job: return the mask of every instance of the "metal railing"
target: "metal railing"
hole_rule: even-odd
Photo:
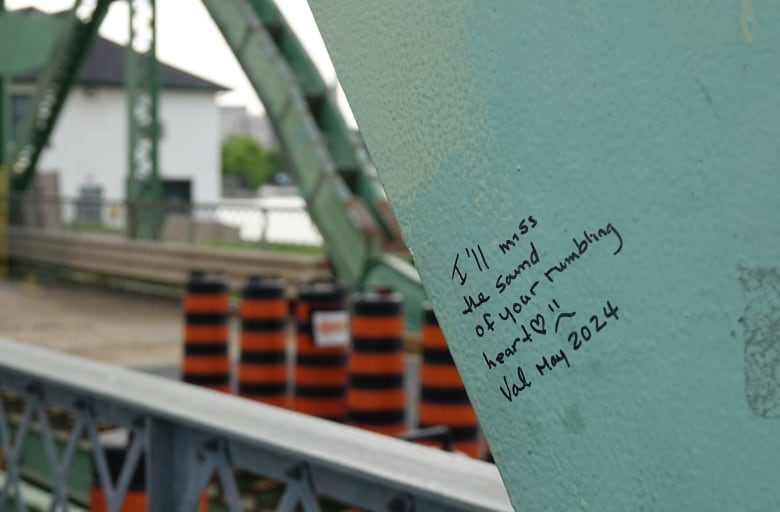
[[[286,196],[251,199],[226,199],[217,204],[204,204],[173,201],[135,203],[126,201],[87,197],[77,198],[43,195],[30,192],[11,197],[12,224],[55,231],[130,238],[132,212],[142,210],[154,213],[159,219],[159,240],[232,247],[250,247],[272,243],[307,246],[322,246],[322,238],[307,212],[302,197]]]
[[[219,480],[220,498],[230,512],[260,509],[247,502],[236,474],[252,473],[285,485],[274,508],[279,511],[320,511],[319,499],[326,497],[350,506],[379,511],[512,510],[495,466],[486,463],[238,398],[0,338],[0,390],[22,402],[13,424],[4,401],[0,401],[0,447],[6,476],[0,497],[0,511],[13,500],[17,511],[27,510],[22,499],[25,485],[19,456],[31,431],[39,432],[50,476],[51,510],[68,510],[68,482],[77,447],[87,444],[110,511],[118,511],[135,466],[144,459],[147,495],[151,512],[192,511],[211,479]],[[112,482],[98,434],[106,424],[123,427],[130,432],[125,460],[117,480]],[[51,410],[70,416],[68,434],[58,433],[63,451],[56,450]]]

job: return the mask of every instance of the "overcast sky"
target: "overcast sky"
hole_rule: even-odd
[[[246,105],[252,112],[259,112],[262,108],[253,90],[202,3],[198,0],[157,0],[157,53],[160,60],[197,75],[227,86],[231,92],[221,94],[216,101],[225,105]],[[285,0],[277,3],[290,24],[308,50],[329,85],[335,82],[335,73],[306,0]],[[128,8],[126,2],[114,2],[100,30],[102,37],[124,44],[128,37]],[[47,12],[72,8],[74,0],[6,0],[6,9],[11,10],[31,6]],[[341,100],[343,109],[346,103],[342,95]]]

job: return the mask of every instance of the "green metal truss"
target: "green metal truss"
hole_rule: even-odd
[[[130,11],[129,26],[130,40],[127,47],[126,80],[128,111],[128,166],[126,192],[131,209],[129,213],[129,228],[132,235],[139,238],[154,238],[158,236],[162,215],[149,205],[157,205],[162,195],[158,169],[158,77],[157,73],[154,0],[129,0]],[[64,23],[47,65],[40,77],[36,91],[17,137],[17,142],[10,159],[14,190],[24,191],[31,182],[38,159],[55,125],[66,98],[90,45],[112,1],[100,0],[93,2],[83,0],[78,2]]]
[[[159,124],[158,108],[159,86],[158,68],[156,56],[156,9],[155,0],[129,0],[129,41],[127,45],[126,70],[125,75],[128,111],[128,157],[126,195],[129,207],[129,231],[134,238],[158,239],[162,220],[162,213],[159,209],[162,192],[159,176],[158,157]]]
[[[334,271],[352,287],[389,286],[404,292],[407,328],[415,331],[420,324],[421,308],[425,295],[416,270],[406,259],[382,251],[389,245],[402,243],[398,229],[373,166],[359,136],[350,129],[320,73],[272,0],[202,0],[240,64],[263,104],[278,135],[310,214],[323,235]]]
[[[10,160],[13,186],[14,190],[25,190],[31,181],[40,155],[52,131],[90,44],[107,12],[111,0],[79,0],[65,21],[53,49],[47,65],[41,75],[29,108],[22,122]]]
[[[0,0],[0,276],[7,274],[8,254],[8,228],[10,203],[10,154],[12,150],[14,137],[11,119],[11,76],[19,71],[41,65],[45,63],[55,35],[59,31],[61,23],[56,17],[50,16],[30,17],[11,12],[5,12],[5,1]]]

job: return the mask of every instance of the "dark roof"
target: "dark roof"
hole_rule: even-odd
[[[125,47],[100,37],[96,36],[82,65],[77,81],[81,85],[96,85],[122,87],[124,84],[126,49]],[[209,81],[163,63],[159,62],[158,69],[160,86],[164,89],[176,89],[210,91],[215,92],[229,90],[225,86]],[[42,69],[40,68],[19,73],[14,76],[15,81],[28,82],[36,82]]]

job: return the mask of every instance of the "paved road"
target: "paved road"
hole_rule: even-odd
[[[85,357],[128,366],[157,365],[177,365],[179,358],[182,331],[179,301],[123,292],[103,290],[94,287],[62,284],[43,284],[29,278],[25,281],[0,280],[0,336],[47,347]]]

